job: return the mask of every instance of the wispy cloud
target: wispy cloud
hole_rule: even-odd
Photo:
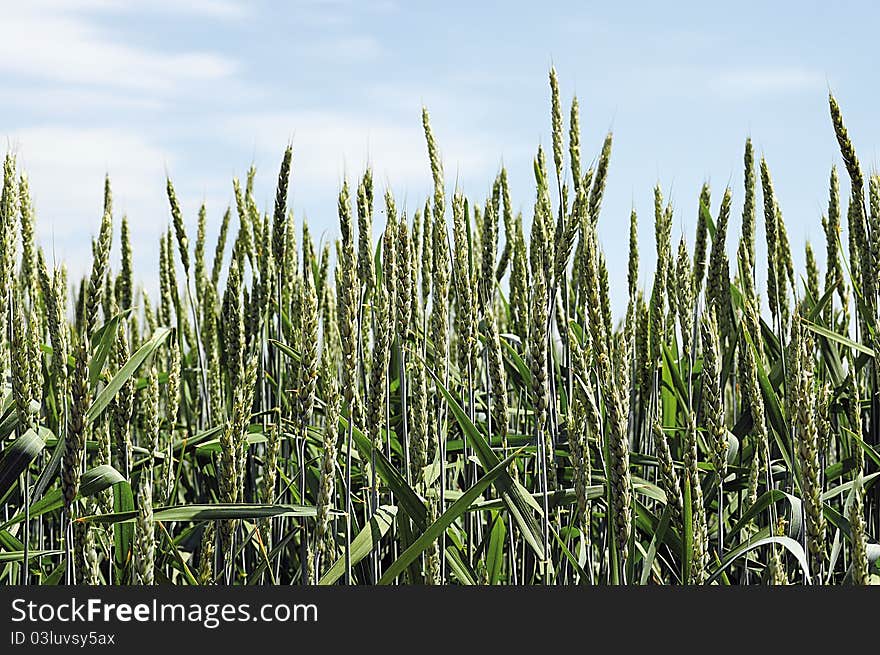
[[[343,34],[327,38],[310,40],[296,45],[296,50],[299,55],[307,57],[311,60],[322,60],[337,65],[342,62],[356,60],[360,61],[376,59],[384,53],[384,49],[379,40],[367,35],[353,34]]]
[[[49,0],[40,0],[30,3],[17,3],[4,9],[4,37],[0,41],[0,71],[27,79],[41,79],[64,83],[137,90],[154,93],[164,92],[198,81],[213,81],[233,75],[238,64],[228,57],[209,52],[164,52],[137,46],[127,43],[100,27],[90,14],[94,11],[113,7],[115,3],[88,2],[70,5]]]
[[[307,28],[306,36],[308,40],[321,36],[320,32],[326,30],[349,29],[362,27],[365,21],[377,16],[385,17],[400,9],[397,2],[393,0],[293,0],[287,3],[295,14],[297,26]]]
[[[134,266],[144,277],[138,276],[152,293],[156,281],[150,272],[155,264],[159,234],[168,227],[169,217],[164,181],[166,169],[175,170],[178,159],[172,152],[140,134],[119,128],[80,128],[60,124],[16,130],[9,137],[21,170],[27,174],[37,217],[36,228],[37,236],[50,261],[65,262],[73,279],[88,272],[91,260],[90,238],[98,232],[102,205],[104,174],[109,174],[112,186],[117,235],[121,215],[128,215],[132,239],[139,244],[134,253]],[[180,194],[188,222],[195,217],[194,207],[204,196],[194,197],[192,188],[184,188]],[[222,199],[207,197],[210,208],[219,207]],[[119,252],[114,244],[113,268]]]
[[[165,166],[173,163],[172,154],[137,134],[116,128],[75,128],[63,126],[46,126],[22,129],[12,134],[9,138],[18,155],[21,168],[28,174],[38,216],[38,229],[42,236],[59,239],[78,238],[95,230],[99,219],[102,199],[102,181],[105,173],[109,173],[113,184],[115,204],[121,214],[134,206],[140,215],[133,217],[138,225],[148,228],[152,217],[160,216],[165,219],[165,212],[154,211],[163,209],[162,184]]]
[[[357,115],[334,111],[296,111],[247,114],[224,120],[218,132],[226,135],[242,146],[255,148],[259,158],[264,161],[275,161],[280,155],[286,142],[292,139],[294,150],[293,190],[296,195],[299,189],[308,190],[310,201],[337,191],[342,178],[357,176],[368,163],[372,166],[375,178],[380,186],[392,181],[396,194],[409,194],[410,203],[422,201],[422,194],[430,187],[430,175],[423,132],[418,113],[414,113],[411,119],[395,120],[395,116],[378,117],[365,112]],[[441,134],[442,153],[448,181],[453,184],[457,175],[483,177],[497,166],[499,161],[499,144],[493,142],[489,135],[456,131],[455,134]],[[322,201],[321,207],[333,206]]]
[[[139,0],[125,1],[119,0],[113,3],[121,10],[149,11],[177,14],[185,14],[217,19],[241,19],[250,13],[250,7],[240,2],[229,0]]]
[[[64,10],[81,10],[97,12],[120,13],[160,13],[197,16],[208,18],[223,19],[241,18],[249,13],[249,6],[236,0],[33,0],[27,4],[34,6],[42,6],[55,11]]]
[[[120,93],[114,90],[109,90],[62,85],[52,86],[23,84],[0,87],[0,103],[12,104],[27,111],[31,118],[44,117],[54,121],[65,117],[80,116],[87,112],[113,112],[146,110],[151,111],[162,109],[168,105],[166,101],[149,94]]]
[[[801,68],[757,68],[733,70],[720,73],[709,80],[709,88],[717,93],[725,95],[760,95],[774,93],[786,93],[821,89],[825,83],[825,78],[820,72]]]

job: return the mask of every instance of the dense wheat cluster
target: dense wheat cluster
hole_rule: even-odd
[[[807,243],[805,272],[798,272],[768,163],[745,141],[744,190],[695,190],[693,241],[672,242],[673,208],[659,187],[654,190],[655,253],[637,253],[639,217],[631,215],[626,315],[612,316],[607,256],[597,237],[607,176],[613,171],[611,133],[598,154],[582,154],[577,99],[564,117],[556,73],[550,71],[552,151],[534,156],[534,208],[527,218],[513,211],[504,168],[478,199],[450,189],[427,111],[422,116],[434,191],[409,215],[390,192],[376,189],[370,169],[339,190],[337,241],[318,244],[288,206],[288,186],[295,177],[296,148],[284,150],[273,207],[258,208],[253,195],[254,171],[233,183],[235,206],[224,211],[216,244],[205,243],[210,208],[199,209],[197,234],[190,236],[171,180],[166,181],[171,220],[160,244],[158,297],[150,298],[135,281],[155,278],[153,271],[133,271],[129,225],[114,212],[109,179],[90,274],[69,281],[63,263],[53,267],[34,237],[35,218],[26,178],[7,155],[0,201],[0,366],[3,382],[0,424],[0,558],[3,584],[775,584],[867,584],[879,582],[880,381],[876,359],[880,260],[880,177],[863,173],[834,97],[828,102],[849,185],[832,168],[825,216],[825,272]],[[743,208],[739,235],[733,227],[734,205]],[[767,259],[759,262],[755,244],[763,237]]]

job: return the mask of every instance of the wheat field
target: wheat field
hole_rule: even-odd
[[[160,242],[158,297],[151,298],[137,282],[156,278],[156,271],[133,271],[128,223],[114,214],[109,178],[89,275],[69,280],[63,263],[52,269],[37,241],[27,177],[7,154],[0,203],[0,365],[4,377],[0,421],[0,581],[4,584],[257,585],[261,584],[752,585],[880,584],[880,487],[880,382],[876,359],[880,260],[880,176],[863,174],[836,100],[829,95],[831,126],[841,147],[842,174],[832,167],[823,225],[826,270],[820,272],[811,244],[805,244],[806,270],[796,271],[782,209],[775,199],[769,164],[745,141],[743,189],[694,189],[695,234],[672,243],[673,205],[654,189],[655,253],[638,253],[638,229],[652,221],[631,213],[626,313],[612,316],[607,259],[598,231],[603,195],[613,158],[610,132],[599,153],[582,154],[577,99],[565,117],[556,72],[550,71],[552,153],[536,150],[532,215],[514,213],[503,167],[480,199],[450,189],[426,109],[421,116],[435,192],[408,216],[387,190],[381,200],[369,169],[339,190],[336,241],[317,243],[287,204],[295,147],[283,151],[274,206],[259,208],[252,193],[256,170],[233,182],[235,205],[222,214],[217,243],[205,243],[212,210],[202,206],[194,239],[188,233],[171,179],[166,180],[171,226]],[[740,235],[729,230],[734,195],[742,209]],[[766,261],[756,258],[756,240],[766,244]]]

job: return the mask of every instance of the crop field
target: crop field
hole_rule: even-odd
[[[840,145],[841,164],[830,169],[821,245],[790,243],[768,164],[745,140],[743,189],[701,187],[675,208],[696,218],[696,232],[672,242],[673,206],[656,187],[653,217],[630,215],[630,247],[605,248],[596,235],[599,222],[626,219],[601,212],[607,175],[615,175],[611,133],[599,153],[582,152],[577,100],[563,108],[555,71],[549,76],[552,147],[534,156],[534,206],[527,217],[513,211],[506,170],[486,182],[485,196],[467,198],[449,182],[426,108],[421,115],[434,193],[410,213],[365,170],[338,190],[338,225],[329,241],[316,241],[288,204],[288,187],[296,176],[296,144],[283,149],[273,206],[258,207],[253,192],[256,171],[233,181],[234,207],[200,207],[196,234],[189,233],[171,178],[167,180],[168,222],[156,270],[133,270],[129,225],[114,212],[110,180],[106,178],[90,273],[75,280],[39,246],[27,177],[11,153],[5,157],[0,205],[0,506],[0,584],[181,585],[863,585],[880,583],[880,374],[877,363],[880,287],[880,177],[862,170],[835,97],[829,96],[829,125]],[[607,260],[629,258],[626,314],[613,316]],[[652,225],[656,251],[638,253],[638,232]],[[805,270],[796,270],[791,250],[805,248]],[[207,243],[208,221],[220,222],[217,242]],[[158,295],[141,286],[158,278]],[[741,232],[729,229],[741,210]],[[824,248],[824,272],[813,252]]]

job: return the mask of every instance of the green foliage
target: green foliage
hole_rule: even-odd
[[[6,156],[0,208],[0,373],[4,382],[0,407],[0,584],[516,584],[871,584],[879,575],[880,375],[877,368],[880,178],[871,177],[868,190],[836,100],[830,99],[832,123],[851,182],[846,250],[839,241],[841,214],[836,169],[829,190],[824,276],[809,247],[807,271],[797,276],[768,163],[746,141],[742,231],[731,267],[733,191],[727,188],[713,218],[708,183],[699,190],[693,251],[684,236],[672,251],[673,205],[655,188],[656,261],[638,263],[638,217],[631,213],[626,313],[616,325],[611,317],[607,262],[624,251],[604,252],[596,231],[600,218],[613,141],[608,133],[591,169],[584,172],[577,100],[563,130],[563,94],[555,70],[551,72],[552,170],[539,149],[531,235],[512,211],[506,170],[494,177],[483,204],[446,188],[439,136],[422,113],[433,190],[411,223],[386,193],[386,226],[374,224],[372,171],[357,183],[355,226],[347,180],[339,196],[339,241],[314,244],[304,223],[299,248],[288,196],[296,145],[284,149],[273,206],[259,209],[254,196],[255,168],[233,186],[236,209],[219,208],[220,231],[210,269],[205,254],[210,208],[200,207],[193,253],[186,235],[187,209],[166,180],[173,230],[162,234],[155,310],[132,276],[132,243],[123,218],[120,276],[112,274],[112,207],[109,179],[90,274],[68,288],[66,268],[51,269],[33,237],[36,214],[12,156]],[[767,258],[757,262],[758,221],[763,216]],[[374,248],[373,227],[384,236]]]

